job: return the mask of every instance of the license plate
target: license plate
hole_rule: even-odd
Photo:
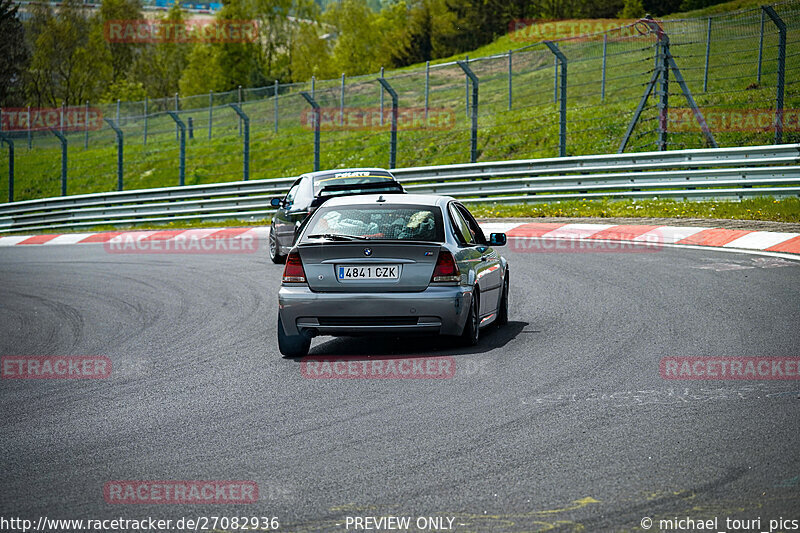
[[[339,280],[355,280],[399,279],[399,265],[354,265],[350,266],[340,265],[337,268],[337,276]]]

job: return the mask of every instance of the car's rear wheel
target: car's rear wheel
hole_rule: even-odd
[[[469,346],[477,345],[479,340],[480,326],[479,304],[480,296],[476,286],[473,291],[467,320],[461,338],[462,343]]]
[[[498,310],[497,325],[507,325],[509,318],[508,308],[509,304],[509,283],[508,272],[506,272],[502,293],[501,299]]]
[[[277,330],[279,350],[285,358],[294,357],[302,357],[308,354],[311,342],[311,338],[307,335],[302,334],[294,335],[287,335],[284,330],[281,318],[279,314],[278,319]]]
[[[286,261],[286,256],[280,254],[276,235],[275,235],[274,227],[270,229],[269,244],[268,246],[269,250],[269,255],[272,262],[276,264],[282,264]]]

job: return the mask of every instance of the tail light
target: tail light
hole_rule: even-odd
[[[451,253],[449,251],[442,249],[439,253],[435,267],[431,278],[431,282],[458,282],[460,279],[460,272]]]
[[[282,279],[282,282],[287,283],[306,283],[306,278],[300,256],[298,252],[294,251],[287,256]]]

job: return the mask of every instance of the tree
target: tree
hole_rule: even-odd
[[[31,25],[35,39],[34,51],[31,62],[29,81],[34,86],[29,86],[29,92],[35,96],[38,105],[45,103],[52,106],[80,104],[86,100],[97,100],[111,79],[110,54],[105,45],[101,23],[97,17],[86,16],[77,0],[64,0],[55,17],[49,9],[34,13]]]
[[[141,0],[102,0],[99,12],[101,21],[105,25],[112,21],[134,21],[142,19],[142,7]],[[107,42],[111,55],[112,78],[116,82],[127,75],[134,61],[141,50],[141,46],[135,43],[113,42]]]
[[[337,4],[331,4],[323,17],[324,21],[336,29],[337,36],[333,51],[333,59],[338,71],[343,72],[348,75],[355,75],[378,71],[386,58],[380,56],[382,35],[376,29],[377,15],[369,8],[364,0],[344,0]]]
[[[179,89],[179,83],[182,73],[188,62],[191,45],[173,40],[165,39],[155,44],[147,47],[134,63],[132,75],[134,80],[142,82],[148,95],[153,98],[163,97],[175,94]],[[161,20],[172,28],[184,23],[184,16],[177,1]],[[174,31],[169,33],[174,36]]]
[[[628,19],[637,19],[643,17],[645,14],[645,10],[643,5],[642,0],[625,0],[624,7],[619,14],[619,18]]]
[[[211,91],[219,92],[233,88],[226,81],[220,63],[220,47],[213,44],[206,44],[200,43],[194,47],[189,57],[188,64],[181,76],[179,84],[181,94],[188,95],[207,93]]]
[[[0,34],[4,36],[0,43],[0,107],[8,107],[22,105],[24,94],[23,75],[27,67],[30,57],[28,50],[25,44],[25,31],[23,25],[17,16],[18,8],[11,0],[0,0]]]
[[[315,23],[301,23],[296,36],[292,44],[290,69],[292,81],[307,81],[313,76],[324,79],[334,78],[338,74],[332,64],[331,49],[330,43],[320,35],[320,25]]]

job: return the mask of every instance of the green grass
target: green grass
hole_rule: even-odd
[[[548,50],[538,48],[513,55],[513,108],[508,111],[506,58],[471,63],[480,80],[478,162],[558,156],[558,105],[553,102],[553,56]],[[599,93],[603,42],[597,40],[562,45],[569,62],[567,155],[615,152],[650,75],[653,58],[652,40],[609,41],[605,101]],[[774,34],[766,36],[762,84],[755,84],[758,37],[740,37],[744,22],[757,29],[760,18],[756,13],[749,22],[739,18],[731,26],[715,22],[715,38],[711,56],[708,92],[701,91],[705,49],[703,21],[672,23],[674,55],[700,106],[728,109],[768,109],[774,104],[776,71]],[[297,93],[279,96],[279,132],[274,133],[274,99],[248,101],[242,106],[251,119],[251,179],[278,178],[313,170],[313,133],[299,121],[308,106]],[[401,130],[398,134],[397,167],[469,162],[470,122],[465,113],[465,76],[456,65],[431,70],[429,107],[443,110],[453,118],[452,129]],[[242,142],[233,110],[222,107],[213,110],[213,138],[208,140],[208,109],[183,112],[182,120],[194,119],[194,138],[186,141],[186,185],[236,181],[242,177]],[[149,119],[147,145],[143,144],[143,120],[131,120],[120,125],[125,133],[124,189],[140,189],[178,185],[178,147],[173,120],[164,115]],[[83,133],[69,134],[68,194],[110,191],[116,188],[116,142],[113,132],[107,127],[89,134],[89,146],[85,150]],[[36,136],[30,151],[25,138],[16,138],[15,198],[20,200],[60,195],[60,148],[52,134]],[[321,168],[389,166],[389,125],[365,130],[322,131]],[[424,107],[424,70],[411,68],[386,74],[405,108]],[[350,108],[377,108],[379,87],[373,80],[361,79],[347,84],[346,105]],[[650,101],[626,151],[655,150],[655,101]],[[772,132],[715,132],[719,146],[771,144]],[[787,62],[786,108],[800,107],[800,70],[791,60]],[[323,108],[339,108],[338,81],[318,81],[315,95]],[[671,148],[698,148],[706,146],[699,132],[670,133]],[[469,54],[472,58],[506,51],[521,44],[506,36]],[[0,150],[0,199],[7,196],[7,150]],[[687,107],[675,84],[671,81],[671,106]],[[798,47],[797,31],[789,31],[789,54]],[[800,142],[797,131],[786,131],[784,142]],[[743,0],[737,0],[722,6],[744,7]],[[790,19],[790,29],[800,25],[797,19]],[[552,208],[564,210],[565,202]],[[546,209],[540,203],[531,208]]]
[[[603,218],[629,217],[652,218],[698,218],[744,220],[761,220],[800,223],[800,198],[790,198],[779,200],[771,198],[744,199],[740,202],[706,201],[688,202],[658,199],[636,200],[575,200],[544,204],[516,204],[506,205],[478,204],[470,205],[471,212],[478,218],[539,217],[580,217]]]

